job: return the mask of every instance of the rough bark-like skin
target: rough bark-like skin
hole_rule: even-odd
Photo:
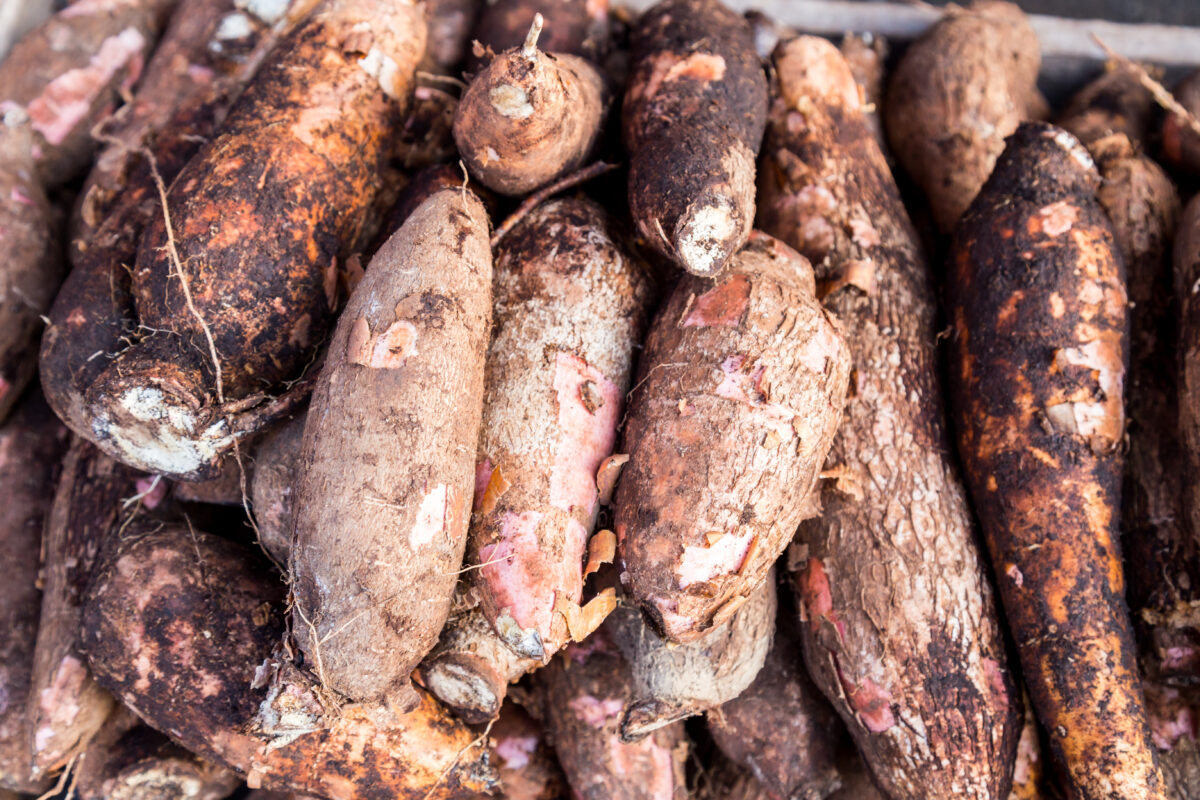
[[[399,718],[387,710],[355,706],[339,711],[324,706],[308,680],[271,654],[282,633],[282,585],[245,549],[221,539],[184,528],[170,527],[148,534],[127,537],[94,582],[85,609],[84,624],[89,658],[97,679],[147,722],[196,754],[242,772],[250,786],[312,794],[332,800],[418,800],[422,798],[469,798],[492,784],[484,747],[472,743],[476,736],[423,696],[418,710]]]
[[[33,730],[34,775],[55,773],[77,755],[104,723],[114,708],[113,697],[93,681],[81,649],[81,624],[83,596],[95,570],[102,547],[112,534],[138,510],[134,507],[124,508],[122,500],[138,495],[138,473],[113,461],[87,442],[76,438],[67,452],[45,528],[42,550],[44,564],[42,572],[43,594],[27,715]]]
[[[755,162],[765,125],[766,82],[749,23],[716,0],[664,0],[641,17],[631,34],[632,63],[622,111],[623,138],[630,155],[629,205],[639,233],[650,244],[692,274],[716,276],[747,240],[754,220]]]
[[[1086,143],[1102,177],[1097,196],[1109,218],[1126,265],[1130,312],[1130,367],[1127,382],[1127,451],[1122,489],[1122,528],[1130,606],[1143,648],[1145,671],[1161,680],[1190,679],[1200,667],[1200,633],[1193,608],[1200,605],[1200,547],[1186,509],[1200,502],[1200,496],[1184,478],[1184,449],[1180,444],[1177,354],[1179,306],[1173,283],[1170,248],[1181,208],[1178,194],[1164,170],[1134,147],[1147,128],[1153,105],[1149,93],[1128,70],[1113,70],[1079,93],[1062,125]]]
[[[821,800],[839,788],[841,781],[836,764],[837,749],[844,736],[843,728],[833,709],[809,678],[804,665],[790,605],[782,604],[781,610],[787,612],[780,619],[772,646],[761,671],[745,691],[707,714],[707,728],[725,756],[748,770],[777,797],[801,800]]]
[[[1065,765],[1071,795],[1082,800],[1166,797],[1150,739],[1124,590],[1118,535],[1124,425],[1123,394],[1128,351],[1128,323],[1124,265],[1109,222],[1094,195],[1101,180],[1087,151],[1066,131],[1044,123],[1023,123],[1009,140],[993,174],[956,232],[949,260],[948,308],[952,324],[950,375],[960,450],[973,500],[990,550],[1006,611],[1035,711],[1048,732],[1051,750]]]
[[[301,473],[301,451],[306,415],[301,413],[276,425],[262,439],[255,448],[253,478],[250,486],[252,507],[259,534],[259,543],[277,563],[286,565],[290,558],[293,518]]]
[[[675,644],[662,639],[652,630],[636,606],[619,605],[605,624],[629,665],[633,680],[634,699],[623,710],[620,729],[623,742],[633,742],[670,723],[714,709],[740,695],[758,675],[766,659],[775,630],[776,604],[775,575],[773,569],[758,587],[728,619],[712,628],[699,638],[684,644]]]
[[[4,486],[4,501],[0,508],[0,545],[3,549],[6,578],[0,585],[0,696],[6,701],[0,705],[0,788],[39,793],[47,786],[31,778],[32,731],[26,712],[42,597],[37,584],[43,521],[51,506],[59,459],[66,445],[66,433],[39,396],[32,392],[0,430],[0,486]]]
[[[137,82],[162,25],[176,0],[77,0],[20,40],[0,65],[0,110],[11,103],[28,109],[36,136],[35,153],[39,175],[48,187],[63,184],[87,167],[95,146],[91,130],[111,113],[114,106]]]
[[[598,137],[605,108],[605,84],[600,72],[585,59],[570,54],[541,52],[538,48],[521,46],[503,52],[472,79],[458,106],[453,131],[458,150],[472,175],[489,188],[506,195],[525,195],[582,165]]]
[[[564,796],[565,780],[541,724],[535,721],[519,706],[509,702],[504,705],[496,722],[491,729],[491,757],[496,766],[502,788],[500,795],[505,800],[557,800]]]
[[[935,303],[928,267],[885,160],[860,112],[859,95],[848,66],[833,46],[811,36],[781,46],[774,59],[778,81],[760,175],[760,225],[802,251],[816,264],[826,306],[843,322],[855,371],[845,418],[827,464],[830,476],[821,493],[822,517],[801,526],[792,564],[802,620],[801,630],[809,672],[845,721],[876,780],[892,799],[945,796],[993,798],[1006,792],[1019,730],[1020,700],[1010,676],[995,603],[975,539],[965,494],[951,458],[935,350]],[[955,701],[946,702],[947,687],[954,687]]]
[[[754,234],[717,283],[691,276],[682,278],[656,317],[644,346],[621,449],[631,457],[622,472],[615,498],[614,521],[626,590],[665,638],[678,642],[695,639],[722,620],[756,588],[791,539],[800,521],[817,513],[816,483],[842,415],[851,365],[841,327],[816,301],[811,265],[788,246],[766,235]]]
[[[498,0],[493,3],[484,5],[472,37],[487,50],[499,53],[522,44],[533,22],[535,13],[542,13],[546,27],[538,41],[546,52],[574,54],[599,64],[608,47],[609,29],[609,0]],[[472,55],[468,62],[468,69],[475,72],[481,65],[481,55]]]
[[[435,86],[419,85],[414,90],[410,112],[405,119],[395,146],[395,158],[407,170],[414,170],[452,160],[457,161],[453,130],[453,126],[459,104],[457,97]]]
[[[0,114],[0,231],[3,237],[4,257],[0,265],[0,423],[6,418],[36,371],[38,341],[42,328],[41,316],[48,311],[64,274],[52,209],[35,172],[32,150],[33,132],[21,111],[15,109]]]
[[[232,794],[243,782],[235,772],[205,760],[172,743],[166,736],[144,725],[138,725],[114,738],[103,733],[88,747],[74,784],[78,800],[222,800]]]
[[[218,138],[204,145],[173,182],[167,198],[174,237],[195,310],[189,307],[168,241],[163,215],[155,215],[142,238],[131,286],[143,338],[113,361],[87,392],[95,441],[114,457],[144,469],[192,480],[209,476],[236,438],[255,432],[224,411],[239,411],[238,402],[297,377],[328,330],[336,297],[337,260],[361,233],[391,136],[395,134],[425,42],[424,8],[407,0],[326,0],[306,23],[285,39],[232,108]],[[225,404],[221,405],[206,332],[217,352]]]
[[[112,145],[104,150],[84,192],[68,250],[73,268],[49,311],[50,322],[42,342],[39,376],[49,403],[75,434],[93,440],[92,419],[83,402],[88,388],[135,336],[136,323],[130,292],[130,271],[136,259],[138,242],[146,225],[163,212],[149,161],[127,148],[145,145],[152,152],[159,175],[168,186],[223,120],[252,68],[274,44],[277,34],[246,11],[216,16],[229,0],[208,0],[202,9],[176,15],[150,67],[150,71],[119,131],[126,146]],[[240,29],[239,16],[245,18],[251,32],[247,38],[226,39],[223,34]],[[179,66],[190,60],[198,70]]]
[[[481,5],[477,0],[426,0],[426,14],[428,29],[428,39],[426,57],[436,71],[447,74],[456,74],[466,54],[471,31],[475,24]]]
[[[484,409],[476,466],[476,488],[467,563],[486,565],[474,573],[479,608],[451,622],[439,649],[423,666],[427,686],[445,703],[475,719],[491,718],[498,712],[509,682],[544,663],[570,640],[564,615],[554,611],[559,598],[577,604],[582,600],[584,558],[599,508],[596,472],[613,450],[653,294],[646,267],[628,247],[612,219],[596,203],[568,198],[543,204],[514,227],[497,248],[493,308],[494,329],[487,360]]]
[[[621,742],[619,727],[620,712],[633,698],[632,677],[626,664],[601,629],[584,643],[570,646],[538,675],[545,729],[550,736],[574,797],[580,800],[682,800],[688,796],[683,772],[688,746],[682,723],[672,724],[633,744]]]
[[[1134,71],[1119,63],[1109,62],[1103,74],[1089,83],[1071,98],[1066,108],[1059,117],[1057,124],[1072,133],[1085,145],[1113,133],[1124,134],[1129,141],[1140,144],[1147,139],[1156,108],[1152,95],[1142,84]]]
[[[882,112],[885,93],[887,60],[889,52],[888,41],[882,37],[869,34],[846,34],[842,39],[839,49],[851,71],[859,90],[862,112],[865,120],[882,152],[887,156],[888,150]]]
[[[446,620],[458,569],[462,563],[474,484],[474,460],[484,395],[484,361],[492,319],[492,261],[485,208],[471,192],[443,189],[426,201],[376,254],[340,319],[309,410],[302,451],[303,467],[291,557],[295,596],[292,628],[309,664],[320,663],[324,685],[355,700],[386,700],[403,708],[414,698],[409,674],[434,644]]]
[[[1164,118],[1162,133],[1162,152],[1166,159],[1176,167],[1195,175],[1200,175],[1200,136],[1178,115],[1169,112]],[[1200,118],[1200,70],[1185,78],[1176,88],[1173,93],[1177,101],[1192,114],[1193,119]]]
[[[988,177],[1007,137],[1022,120],[1034,118],[1041,102],[1035,84],[1040,65],[1039,40],[1021,10],[1014,4],[992,0],[977,0],[966,8],[954,8],[907,49],[890,79],[884,112],[887,132],[895,156],[928,197],[936,223],[943,233],[950,232]]]

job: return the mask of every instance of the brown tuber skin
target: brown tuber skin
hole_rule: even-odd
[[[300,481],[291,556],[294,596],[292,628],[302,650],[324,686],[357,701],[379,701],[404,709],[417,699],[408,679],[412,670],[433,646],[446,620],[457,573],[462,564],[475,477],[474,462],[484,394],[484,362],[492,318],[492,267],[487,214],[480,200],[465,188],[439,191],[419,207],[377,253],[339,320],[308,414],[302,449],[303,476]]]
[[[474,591],[480,607],[452,621],[422,670],[427,688],[467,720],[480,721],[496,716],[510,681],[545,663],[572,638],[559,602],[581,603],[585,557],[599,508],[597,473],[615,445],[636,356],[653,298],[647,269],[626,244],[614,222],[596,203],[570,199],[546,202],[520,221],[496,248],[494,331],[487,358],[484,408],[476,466],[476,488],[467,563],[484,565],[474,573]]]
[[[716,0],[664,0],[643,15],[632,32],[632,64],[623,104],[623,139],[630,154],[629,205],[639,234],[656,249],[694,275],[710,277],[719,273],[749,237],[755,214],[755,164],[766,118],[766,82],[749,23]]]
[[[1200,133],[1194,130],[1182,116],[1169,111],[1164,118],[1162,130],[1162,151],[1165,158],[1172,165],[1193,175],[1200,175]],[[1200,70],[1186,77],[1175,89],[1173,93],[1177,101],[1191,114],[1192,120],[1200,119]]]
[[[34,775],[54,774],[79,754],[113,711],[114,699],[95,683],[88,669],[82,649],[81,619],[84,596],[103,548],[119,527],[138,513],[139,505],[124,506],[123,500],[139,495],[138,473],[110,459],[85,440],[74,439],[64,459],[52,506],[46,521],[43,544],[43,596],[27,715],[33,730]]]
[[[547,52],[572,54],[599,64],[608,47],[609,27],[609,0],[497,0],[491,3],[484,3],[472,38],[482,46],[469,60],[468,67],[470,71],[477,71],[486,52],[499,53],[522,45],[536,13],[542,13],[545,23],[545,32],[539,41]]]
[[[800,630],[810,674],[846,723],[877,783],[892,800],[934,797],[996,798],[1007,792],[1020,725],[1020,698],[1010,675],[995,602],[974,537],[971,513],[952,459],[937,369],[935,303],[930,271],[886,163],[861,112],[859,92],[841,54],[824,39],[803,36],[778,48],[773,61],[778,79],[760,173],[760,226],[797,248],[815,263],[825,305],[842,320],[855,370],[853,390],[830,457],[820,499],[822,517],[802,524],[790,562],[801,616]],[[955,686],[954,709],[948,708],[937,686]]]
[[[553,743],[574,797],[580,800],[673,800],[687,796],[683,770],[688,747],[682,723],[674,723],[633,744],[621,742],[619,727],[620,711],[633,700],[632,678],[629,669],[602,629],[584,643],[570,646],[537,675],[545,727]]]
[[[1200,632],[1189,609],[1200,600],[1200,550],[1185,508],[1195,502],[1190,484],[1184,481],[1184,451],[1180,441],[1177,354],[1179,307],[1173,287],[1171,244],[1180,212],[1179,196],[1165,170],[1135,149],[1148,129],[1154,100],[1130,69],[1113,69],[1080,92],[1060,124],[1087,145],[1102,178],[1096,195],[1108,216],[1127,268],[1130,309],[1130,363],[1127,394],[1127,451],[1122,489],[1121,525],[1131,607],[1144,649],[1143,665],[1149,674],[1163,680],[1188,680],[1200,664]]]
[[[36,371],[38,341],[42,328],[42,316],[48,311],[64,275],[54,222],[54,213],[36,175],[33,157],[33,132],[27,118],[19,109],[0,113],[0,230],[3,234],[4,260],[0,270],[0,424],[7,417]]]
[[[506,195],[524,195],[581,166],[591,151],[600,129],[606,103],[604,80],[596,68],[582,58],[565,53],[544,53],[535,46],[544,20],[538,14],[523,46],[504,51],[474,77],[460,100],[452,131],[460,154],[472,175],[489,188]]]
[[[609,632],[628,664],[632,678],[633,698],[621,714],[620,730],[622,741],[634,742],[671,723],[717,708],[742,694],[759,673],[765,661],[775,630],[776,604],[775,575],[773,569],[728,620],[712,628],[700,637],[685,644],[675,644],[662,639],[652,630],[636,607],[621,604],[605,622]]]
[[[781,603],[781,613],[773,642],[763,667],[749,687],[735,698],[707,712],[707,728],[717,745],[727,758],[747,769],[776,797],[821,800],[839,788],[841,781],[836,764],[837,749],[844,734],[835,712],[809,678],[802,661],[799,637],[794,630],[794,611],[790,604]]]
[[[294,406],[304,394],[298,387],[283,399],[265,403],[261,393],[299,375],[332,322],[338,260],[361,233],[391,136],[396,132],[425,41],[423,6],[402,0],[325,0],[305,23],[286,38],[233,107],[218,137],[204,145],[174,181],[167,196],[173,237],[169,238],[163,213],[155,216],[143,236],[132,278],[134,303],[143,336],[112,362],[86,392],[94,441],[117,459],[146,470],[193,481],[211,476],[235,443]]]
[[[1094,195],[1101,180],[1087,151],[1067,131],[1041,123],[1024,123],[1009,140],[993,174],[957,230],[949,259],[948,307],[952,324],[950,374],[960,451],[1035,711],[1049,735],[1051,751],[1065,766],[1069,795],[1085,800],[1165,797],[1163,780],[1156,763],[1136,663],[1117,536],[1124,428],[1123,385],[1128,355],[1128,323],[1124,265],[1109,222]]]
[[[475,0],[426,0],[426,15],[428,30],[428,44],[425,58],[438,73],[455,74],[462,63],[467,51],[470,34],[478,16],[480,3]]]
[[[787,245],[757,232],[716,284],[689,275],[681,279],[655,319],[644,345],[621,448],[630,457],[622,472],[615,499],[614,524],[623,565],[622,585],[665,638],[678,643],[694,639],[725,619],[753,592],[791,539],[800,521],[817,513],[815,486],[842,414],[851,364],[840,326],[817,303],[812,270],[808,262]]]
[[[468,798],[490,789],[493,782],[482,743],[424,695],[417,710],[398,718],[388,710],[357,706],[336,710],[323,704],[321,691],[271,653],[282,634],[282,586],[247,550],[221,539],[182,527],[166,527],[149,534],[127,535],[92,585],[83,621],[90,663],[97,679],[150,725],[169,734],[191,752],[244,773],[249,786],[316,795],[331,800],[422,800]]]
[[[21,39],[0,65],[0,112],[13,103],[28,110],[35,134],[35,155],[39,176],[51,188],[69,181],[87,167],[94,150],[93,128],[111,114],[114,105],[138,82],[147,58],[175,0],[77,0]]]
[[[897,159],[928,197],[938,229],[948,234],[986,181],[1007,137],[1022,120],[1039,117],[1044,104],[1035,86],[1041,61],[1037,37],[1018,5],[994,0],[977,0],[967,7],[952,9],[907,49],[890,79],[884,112],[887,134]]]
[[[254,451],[254,471],[250,486],[252,507],[258,529],[259,543],[275,562],[282,565],[288,564],[291,550],[291,536],[299,481],[302,474],[301,451],[307,413],[301,413],[290,419],[279,422],[259,441]]]
[[[883,120],[883,110],[886,81],[886,63],[889,51],[888,41],[882,37],[869,34],[862,35],[846,34],[842,39],[839,49],[849,68],[859,89],[862,113],[878,145],[885,156],[889,154]]]
[[[0,431],[0,484],[6,493],[0,511],[0,546],[3,550],[6,579],[0,583],[0,696],[5,700],[0,706],[0,788],[26,792],[41,792],[47,785],[32,778],[32,730],[26,712],[34,662],[34,645],[42,600],[37,582],[43,522],[50,509],[59,459],[66,445],[67,434],[37,393],[30,393]]]

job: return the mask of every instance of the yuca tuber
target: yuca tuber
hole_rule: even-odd
[[[0,585],[0,699],[0,788],[40,793],[47,785],[32,778],[32,729],[25,711],[32,681],[34,649],[42,599],[38,584],[39,559],[43,522],[51,506],[59,459],[66,445],[66,433],[37,393],[30,393],[0,430],[0,486],[4,486],[4,501],[0,509],[0,545],[3,549],[6,578]]]
[[[95,442],[120,461],[147,470],[194,481],[209,476],[238,441],[294,406],[304,394],[297,386],[280,398],[265,400],[263,394],[300,374],[331,324],[339,258],[360,233],[390,136],[396,132],[425,40],[424,8],[407,0],[326,0],[303,25],[284,39],[231,110],[218,137],[204,145],[171,185],[165,211],[155,215],[141,240],[131,286],[141,335],[97,376],[85,398]]]
[[[628,457],[615,496],[614,523],[623,565],[622,584],[665,638],[678,642],[694,639],[725,618],[752,593],[791,539],[799,522],[817,512],[815,485],[842,415],[851,364],[841,328],[816,300],[812,268],[805,259],[783,243],[756,232],[716,284],[690,275],[681,279],[656,317],[644,346],[621,449]]]
[[[521,45],[524,41],[536,13],[543,14],[545,30],[540,42],[547,52],[572,54],[599,63],[608,47],[609,27],[609,0],[498,0],[484,4],[472,37],[481,45],[469,60],[468,69],[476,72],[488,51],[499,53]]]
[[[415,174],[399,193],[395,203],[388,212],[375,237],[363,254],[371,258],[418,207],[433,195],[443,189],[464,187],[469,181],[458,165],[440,164],[426,167]],[[481,197],[486,205],[488,199]]]
[[[471,31],[475,24],[480,4],[477,0],[426,0],[426,11],[428,38],[425,58],[436,71],[448,74],[456,74],[466,55]]]
[[[257,449],[253,446],[240,452],[243,457],[241,465],[235,457],[227,457],[222,461],[218,473],[210,479],[199,482],[178,482],[171,484],[171,497],[180,502],[230,506],[242,506],[244,502],[242,481],[245,479],[247,490],[254,482],[254,461],[246,457],[247,451],[257,455]]]
[[[439,191],[419,207],[376,254],[339,320],[307,417],[291,553],[294,598],[292,620],[296,640],[324,686],[357,701],[380,700],[402,708],[417,699],[408,676],[433,645],[448,616],[450,600],[463,557],[475,477],[474,462],[484,394],[484,362],[492,318],[492,266],[487,215],[481,202],[465,188]]]
[[[599,508],[598,471],[612,453],[652,297],[647,271],[602,209],[589,201],[568,199],[545,203],[517,224],[496,250],[493,311],[494,331],[487,358],[484,410],[477,455],[474,512],[471,522],[468,564],[479,565],[473,590],[481,606],[451,622],[439,647],[422,668],[426,687],[467,719],[489,719],[498,712],[509,682],[543,663],[578,634],[561,608],[581,603],[585,557]]]
[[[1164,118],[1162,130],[1162,152],[1167,161],[1176,167],[1195,175],[1200,175],[1200,133],[1194,126],[1200,118],[1200,70],[1186,77],[1175,89],[1173,93],[1176,100],[1190,115],[1190,120],[1175,112],[1168,113]]]
[[[1039,117],[1044,105],[1035,85],[1041,61],[1038,38],[1018,5],[994,0],[976,0],[965,8],[955,7],[908,48],[890,78],[884,111],[887,135],[897,159],[928,197],[936,224],[944,234],[950,232],[988,177],[1007,137],[1022,120]]]
[[[732,615],[694,640],[684,644],[674,644],[660,637],[652,630],[636,607],[621,604],[609,617],[606,627],[628,664],[632,677],[633,699],[622,712],[620,726],[621,741],[636,741],[673,722],[714,709],[740,695],[758,675],[765,661],[775,630],[776,602],[775,575],[773,569]]]
[[[504,800],[557,800],[564,795],[564,777],[541,725],[530,717],[520,706],[506,702],[490,732],[492,742],[491,759],[497,770]]]
[[[22,38],[0,64],[0,111],[15,105],[27,109],[35,134],[34,152],[39,176],[49,187],[65,183],[87,167],[94,149],[93,128],[112,112],[114,104],[138,82],[146,59],[176,0],[77,0]]]
[[[231,795],[242,783],[236,773],[207,761],[174,744],[164,735],[144,725],[131,712],[121,709],[109,718],[104,727],[89,744],[81,760],[76,764],[71,781],[78,800],[220,800]]]
[[[190,528],[168,527],[146,534],[127,535],[92,585],[83,617],[88,654],[96,678],[148,723],[196,754],[244,773],[250,786],[312,794],[331,800],[432,800],[436,798],[469,798],[493,785],[484,745],[424,695],[418,708],[405,716],[359,705],[336,710],[324,704],[327,695],[271,652],[282,633],[282,587],[246,549]]]
[[[291,535],[299,481],[302,471],[300,456],[306,417],[306,413],[300,413],[292,418],[276,423],[254,448],[254,468],[250,487],[253,513],[258,530],[259,543],[278,564],[285,565],[289,562],[291,547]]]
[[[452,132],[460,154],[470,172],[487,187],[507,195],[524,195],[580,166],[588,156],[600,130],[606,102],[604,80],[595,67],[581,57],[565,53],[546,53],[536,47],[544,19],[538,14],[524,44],[499,54],[471,80],[459,103]]]
[[[882,114],[886,81],[886,62],[889,51],[888,42],[884,38],[868,34],[860,35],[846,34],[842,39],[839,49],[849,68],[858,87],[861,103],[860,108],[870,130],[885,157],[889,154]]]
[[[630,209],[639,233],[648,243],[694,275],[714,277],[746,242],[754,220],[755,161],[765,125],[766,83],[749,24],[717,0],[664,0],[645,13],[634,27],[631,44],[632,64],[622,111],[623,139],[631,157],[628,189]]]
[[[0,268],[0,423],[6,418],[36,371],[38,339],[42,329],[42,317],[50,307],[64,274],[53,211],[34,170],[32,130],[27,117],[17,108],[0,113],[0,230],[5,250],[3,264]]]
[[[1183,479],[1184,452],[1179,440],[1180,413],[1176,357],[1179,309],[1173,287],[1170,245],[1181,209],[1177,192],[1164,170],[1136,149],[1146,131],[1154,100],[1131,70],[1114,69],[1081,91],[1060,124],[1087,145],[1102,178],[1096,196],[1107,214],[1126,265],[1130,313],[1130,365],[1127,383],[1127,451],[1122,488],[1121,526],[1129,588],[1129,601],[1144,648],[1146,670],[1159,679],[1186,677],[1200,667],[1200,630],[1186,610],[1200,601],[1200,548],[1190,525],[1186,509],[1200,500]]]
[[[1123,386],[1128,356],[1128,323],[1124,265],[1109,222],[1095,196],[1101,180],[1085,148],[1065,130],[1043,123],[1023,123],[1009,141],[992,175],[956,231],[948,263],[948,308],[952,327],[950,380],[959,444],[968,484],[991,556],[1033,706],[1049,737],[1051,751],[1064,765],[1069,794],[1082,800],[1166,797],[1151,742],[1136,663],[1117,538],[1124,427]]]
[[[707,728],[722,753],[731,760],[749,770],[775,797],[820,800],[839,788],[841,781],[836,764],[838,748],[846,734],[834,711],[809,678],[802,662],[799,638],[794,629],[795,608],[781,599],[779,620],[774,639],[764,665],[752,683],[737,697],[707,712]]]
[[[885,161],[861,113],[858,88],[840,53],[825,40],[805,36],[781,46],[773,59],[777,79],[760,176],[760,226],[800,250],[817,265],[823,302],[843,321],[855,370],[851,399],[827,465],[820,501],[822,517],[802,524],[790,563],[800,608],[800,629],[810,675],[845,721],[877,783],[892,800],[944,796],[990,798],[1002,796],[1010,780],[1020,721],[1020,699],[1010,676],[996,606],[972,529],[971,514],[950,453],[936,359],[935,302],[929,268]],[[932,686],[955,686],[953,709]]]
[[[681,722],[661,728],[637,743],[622,743],[619,730],[620,711],[633,700],[632,678],[627,665],[602,630],[581,644],[573,644],[537,674],[545,727],[555,747],[573,796],[582,800],[670,800],[687,796],[683,769],[689,747]]]
[[[43,533],[43,594],[27,715],[33,730],[33,763],[35,776],[56,773],[78,755],[115,708],[112,696],[93,681],[83,654],[81,624],[83,596],[95,570],[101,550],[118,529],[140,511],[137,502],[124,503],[139,494],[138,473],[111,460],[88,442],[75,438],[66,455]]]

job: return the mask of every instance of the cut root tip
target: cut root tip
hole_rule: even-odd
[[[535,14],[531,27],[523,45],[522,54],[526,57],[532,59],[536,57],[537,53],[537,42],[544,25],[544,20],[543,16],[540,12]]]

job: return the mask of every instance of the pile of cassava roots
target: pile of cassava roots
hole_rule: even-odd
[[[714,0],[663,0],[642,13],[594,0],[0,0],[0,800],[479,800],[1200,800],[1200,195],[1200,74],[1167,85],[1159,68],[1114,57],[1072,96],[1052,105],[1039,91],[1040,43],[1023,12],[1000,0],[951,7],[915,41],[814,37]]]

